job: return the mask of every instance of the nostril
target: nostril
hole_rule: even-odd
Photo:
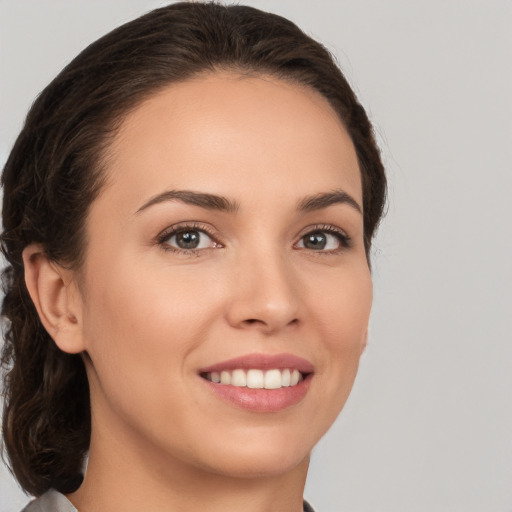
[[[243,325],[248,326],[259,325],[268,327],[268,329],[273,330],[270,324],[262,320],[255,318],[250,318],[243,321]],[[295,318],[291,320],[290,320],[287,325],[295,325],[299,323],[299,319]]]
[[[264,321],[264,320],[256,318],[249,318],[243,321],[243,325],[248,326],[254,326],[259,325],[263,326],[268,324]]]

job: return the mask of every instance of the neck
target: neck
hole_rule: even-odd
[[[155,512],[196,512],[203,509],[212,512],[229,512],[233,511],[256,512],[302,512],[302,498],[309,461],[309,456],[284,474],[239,476],[219,473],[176,459],[151,446],[136,446],[128,433],[116,431],[112,436],[96,434],[94,424],[87,470],[82,486],[68,498],[80,512],[139,512],[146,509]]]

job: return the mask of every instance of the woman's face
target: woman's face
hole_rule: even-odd
[[[146,101],[126,117],[108,155],[107,184],[92,206],[87,222],[87,254],[81,277],[82,343],[90,358],[87,364],[91,390],[94,442],[103,443],[103,449],[143,453],[146,461],[179,464],[221,474],[256,475],[284,473],[306,460],[311,450],[335,419],[349,395],[365,343],[373,291],[363,243],[362,190],[357,158],[351,140],[326,100],[311,90],[268,77],[244,77],[218,73],[171,86]]]

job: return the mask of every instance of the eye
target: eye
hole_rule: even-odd
[[[350,246],[350,238],[344,233],[333,228],[328,229],[319,229],[309,232],[303,236],[301,238],[297,244],[296,247],[314,251],[333,252]]]
[[[192,227],[178,227],[162,235],[158,242],[168,250],[185,251],[194,251],[217,247],[218,245],[212,237],[203,229]]]

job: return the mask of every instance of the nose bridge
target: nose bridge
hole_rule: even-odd
[[[263,245],[238,255],[234,283],[235,290],[229,313],[231,323],[238,327],[249,327],[256,328],[266,332],[272,332],[293,323],[298,322],[299,308],[299,298],[292,265],[284,250],[276,244],[272,246]]]

